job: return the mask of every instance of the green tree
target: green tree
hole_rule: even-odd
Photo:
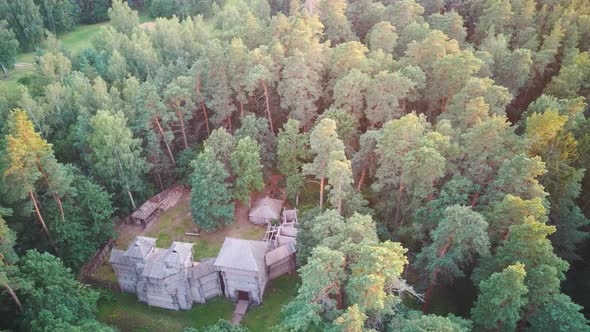
[[[300,132],[300,125],[299,121],[290,118],[283,126],[278,135],[277,151],[278,163],[278,171],[285,176],[287,196],[294,200],[298,203],[299,194],[304,184],[305,180],[302,171],[303,164],[306,154],[306,145],[308,140],[305,134]]]
[[[38,0],[35,2],[39,5],[40,13],[43,18],[45,28],[49,30],[54,34],[73,30],[79,22],[79,14],[76,2],[68,0]]]
[[[343,42],[350,41],[355,39],[351,26],[346,15],[345,14],[347,6],[347,1],[343,0],[319,0],[318,8],[320,20],[325,27],[325,37],[333,43],[336,44]]]
[[[369,33],[368,37],[368,44],[371,51],[376,51],[380,49],[385,52],[392,53],[396,46],[397,41],[398,37],[395,27],[388,22],[380,22],[374,26]]]
[[[281,107],[288,109],[290,117],[299,121],[305,130],[309,128],[317,116],[317,108],[316,103],[323,93],[320,83],[320,75],[315,69],[306,63],[307,59],[305,54],[296,50],[293,55],[285,59],[285,63],[282,72],[282,78],[278,85],[278,92],[281,98]]]
[[[147,170],[146,162],[141,155],[140,139],[133,138],[131,130],[126,126],[127,120],[121,112],[113,112],[102,110],[90,119],[89,125],[91,130],[86,139],[90,152],[87,156],[87,161],[91,167],[92,173],[104,182],[110,190],[127,194],[133,209],[136,210],[136,204],[131,192],[143,190],[143,176]]]
[[[17,307],[19,312],[23,312],[23,305],[14,288],[19,287],[17,278],[15,278],[15,273],[16,267],[13,265],[18,261],[18,257],[14,249],[16,238],[16,233],[7,226],[5,221],[3,218],[4,215],[10,215],[12,211],[0,207],[0,285],[6,290]]]
[[[241,118],[241,126],[235,131],[234,136],[237,140],[247,137],[252,138],[258,145],[260,149],[261,160],[265,174],[269,174],[274,167],[276,162],[277,146],[277,138],[270,130],[267,121],[263,118],[250,114]]]
[[[231,173],[230,163],[230,159],[236,148],[236,140],[234,136],[227,132],[225,128],[221,127],[212,131],[211,135],[205,140],[204,145],[205,149],[210,149],[214,155],[216,160],[220,162],[224,165],[227,172]]]
[[[99,185],[89,178],[81,174],[79,170],[72,167],[68,172],[72,178],[71,191],[65,196],[63,205],[66,216],[65,223],[61,219],[54,202],[50,202],[46,204],[48,212],[48,226],[55,238],[56,245],[60,250],[60,256],[64,265],[76,271],[109,239],[116,235],[113,222],[115,210],[112,205],[111,196]]]
[[[314,175],[320,182],[320,208],[323,208],[325,179],[328,177],[328,171],[331,155],[333,151],[344,151],[344,145],[337,134],[336,122],[333,119],[325,118],[315,126],[310,135],[310,144],[311,152],[315,154],[313,162],[304,165],[303,168],[304,173]]]
[[[11,1],[7,0],[2,0],[0,3],[0,20],[6,20],[16,36],[20,46],[23,51],[31,51],[44,40],[43,20],[39,11],[39,7],[35,4],[33,0]]]
[[[479,286],[480,290],[480,294],[471,312],[472,318],[476,325],[485,330],[502,331],[514,331],[519,320],[523,308],[527,303],[526,295],[528,290],[524,283],[526,272],[523,264],[517,263],[506,268],[501,272],[495,273],[486,280],[482,281]]]
[[[551,300],[538,310],[533,316],[529,318],[530,326],[526,331],[558,331],[562,332],[569,331],[584,331],[588,329],[590,323],[580,311],[582,307],[572,302],[569,296],[562,294],[555,294],[551,299]]]
[[[435,13],[427,17],[427,21],[432,29],[439,30],[443,32],[452,39],[458,40],[459,45],[464,45],[467,34],[467,30],[464,25],[464,21],[462,16],[458,13],[454,11],[450,11],[442,14],[440,13]]]
[[[14,33],[8,26],[8,22],[4,20],[0,20],[0,68],[1,66],[5,76],[8,76],[8,70],[13,68],[16,61],[16,56],[18,51],[19,43],[16,39]]]
[[[483,216],[467,207],[455,205],[447,208],[442,219],[436,229],[431,233],[432,243],[424,248],[418,255],[416,259],[416,265],[422,268],[429,275],[430,286],[425,295],[424,310],[428,308],[432,292],[438,281],[441,273],[447,278],[451,280],[457,277],[464,276],[464,268],[475,260],[478,255],[488,255],[490,246],[487,231],[488,225]]]
[[[457,317],[451,314],[445,317],[430,314],[428,315],[424,315],[418,312],[411,312],[401,319],[402,313],[395,315],[393,321],[390,325],[390,330],[393,332],[465,332],[472,331],[472,322],[468,320]]]
[[[373,78],[368,84],[366,98],[367,107],[365,111],[366,117],[373,128],[390,120],[402,117],[406,112],[405,99],[414,85],[412,81],[404,76],[397,73],[382,71]]]
[[[70,180],[64,174],[63,166],[57,162],[53,153],[51,144],[47,143],[38,133],[34,131],[33,126],[27,115],[21,110],[17,109],[13,113],[12,121],[9,125],[11,129],[6,139],[5,160],[8,166],[4,171],[4,182],[8,187],[13,189],[9,193],[13,199],[20,200],[27,198],[31,201],[38,219],[52,246],[55,247],[42,214],[37,192],[42,188],[46,188],[47,192],[52,195],[56,202],[62,221],[65,217],[61,198],[69,188]]]
[[[132,10],[127,3],[120,0],[112,0],[112,7],[108,9],[108,14],[111,24],[115,30],[126,35],[131,36],[131,35],[135,28],[139,26],[139,20],[137,11]]]
[[[97,302],[100,294],[87,286],[79,283],[71,273],[69,269],[65,268],[59,259],[47,253],[40,253],[34,250],[29,250],[19,263],[19,277],[26,286],[21,289],[24,309],[20,327],[29,331],[68,330],[87,330],[92,326],[91,331],[112,332],[112,329],[96,321],[94,316],[97,312]]]
[[[338,213],[342,214],[342,202],[348,199],[352,192],[352,186],[353,182],[352,175],[351,163],[346,157],[343,151],[331,151],[330,160],[328,164],[327,176],[330,184],[329,199],[331,205],[337,209]]]
[[[230,162],[232,170],[232,174],[236,177],[233,188],[233,194],[234,198],[239,200],[244,204],[250,205],[251,191],[261,191],[264,187],[264,183],[262,175],[262,169],[260,153],[260,149],[256,141],[249,137],[241,138],[237,143],[236,147],[230,158]]]
[[[234,206],[231,200],[230,189],[231,185],[225,181],[230,176],[225,170],[223,163],[215,159],[214,153],[210,149],[206,148],[203,152],[199,154],[192,164],[194,171],[191,177],[190,181],[192,188],[191,205],[193,220],[207,231],[211,231],[228,224],[232,223],[234,214]]]
[[[357,122],[361,120],[365,113],[365,98],[367,86],[368,86],[371,79],[368,74],[362,72],[356,68],[354,68],[348,73],[337,79],[334,86],[334,106],[350,114],[355,118]]]

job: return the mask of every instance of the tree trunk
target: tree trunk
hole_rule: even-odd
[[[208,121],[208,116],[204,102],[205,101],[201,101],[201,106],[203,114],[204,114],[205,122],[206,127],[208,136],[210,135],[210,131]]]
[[[46,184],[51,192],[53,197],[57,204],[60,211],[60,215],[62,222],[65,221],[65,216],[63,206],[61,199],[57,193],[57,192],[53,191],[49,182],[49,181],[48,177],[41,164],[39,159],[37,156],[37,160],[36,162],[38,169],[41,173],[43,177]]]
[[[8,72],[4,65],[1,62],[0,64],[0,68],[1,66],[4,73],[4,78],[7,79],[8,77]]]
[[[43,229],[46,234],[51,247],[55,250],[56,254],[59,253],[59,252],[51,237],[47,227],[43,218],[40,211],[37,201],[33,192],[29,190],[29,196],[34,207],[35,211]]]
[[[181,127],[184,145],[185,149],[187,149],[189,148],[187,139],[185,127],[184,122],[184,118],[181,112],[177,111],[176,113],[178,118],[179,118]]]
[[[365,166],[362,170],[361,175],[359,179],[358,184],[356,190],[358,192],[360,192],[361,189],[364,182],[364,181],[366,174],[366,168]]]
[[[401,182],[400,185],[400,187],[398,191],[398,196],[396,210],[395,219],[395,223],[396,227],[400,225],[400,218],[401,202],[403,194],[404,186],[403,182]]]
[[[158,117],[154,117],[154,119],[157,125],[157,127],[159,131],[163,141],[166,147],[170,158],[174,166],[175,164],[176,166],[176,162],[171,150],[171,149],[167,141],[166,140],[164,133],[159,121]]]
[[[232,129],[231,116],[229,116],[227,117],[228,129],[231,134]]]
[[[161,173],[157,170],[155,170],[156,174],[156,175],[160,189],[160,190],[164,190],[163,184],[162,181],[160,174]]]
[[[240,99],[239,104],[240,102],[240,117],[242,117],[243,119],[244,116],[243,103]]]
[[[261,80],[261,84],[263,88],[265,99],[265,103],[267,116],[269,123],[270,130],[274,133],[273,123],[272,122],[272,118],[269,105],[269,94],[267,86],[265,81],[263,80]]]
[[[131,190],[127,190],[127,193],[130,199],[133,209],[134,210],[136,210],[136,205],[134,201],[133,197],[130,191]]]
[[[323,207],[323,203],[324,189],[324,180],[323,176],[320,180],[320,209],[324,208]]]
[[[423,307],[422,309],[424,313],[427,313],[432,296],[433,291],[436,284],[436,282],[438,277],[439,269],[438,267],[434,270],[430,285],[425,294]]]
[[[22,304],[18,297],[14,291],[7,282],[2,284],[4,288],[6,288],[8,292],[16,304],[19,312],[22,312],[23,310]]]
[[[474,208],[477,204],[478,199],[480,195],[480,191],[479,191],[475,193],[472,199],[471,203],[471,207]]]

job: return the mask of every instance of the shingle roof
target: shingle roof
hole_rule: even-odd
[[[283,204],[283,200],[273,199],[269,197],[265,197],[254,202],[253,206],[250,211],[249,214],[250,217],[269,219],[279,219]]]
[[[129,247],[125,253],[124,256],[136,258],[141,258],[141,259],[145,258],[150,251],[155,245],[156,239],[149,237],[137,236],[134,241]]]
[[[295,246],[292,242],[281,246],[269,252],[265,255],[265,260],[267,265],[271,265],[291,255],[296,252],[296,250]]]
[[[186,261],[186,259],[192,256],[192,248],[194,244],[190,243],[180,242],[173,242],[169,249],[165,258],[164,257],[164,262],[171,264],[177,265],[182,264]]]
[[[109,263],[114,264],[123,264],[122,260],[124,255],[125,251],[114,248],[111,250],[111,254],[109,259]]]
[[[208,259],[200,262],[195,262],[193,266],[189,269],[189,278],[194,279],[198,279],[204,276],[208,275],[217,271],[214,264],[215,264],[215,260],[213,257],[212,259]]]
[[[264,271],[265,267],[264,257],[266,253],[268,246],[267,242],[238,239],[226,237],[218,256],[215,261],[215,266],[255,272]]]

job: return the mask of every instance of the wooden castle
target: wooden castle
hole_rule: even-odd
[[[268,281],[295,270],[295,262],[296,210],[284,210],[281,225],[267,231],[263,241],[246,240],[227,237],[217,257],[197,262],[193,261],[193,243],[173,242],[169,248],[156,248],[156,238],[137,236],[126,250],[112,249],[109,261],[115,271],[121,291],[136,293],[139,300],[153,306],[176,310],[190,310],[193,303],[204,303],[210,298],[222,295],[233,301],[245,301],[256,304],[261,304]],[[290,211],[294,218],[287,216],[286,211]]]

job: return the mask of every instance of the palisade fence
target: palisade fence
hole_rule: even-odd
[[[104,263],[105,259],[107,260],[116,240],[111,237],[104,245],[99,248],[83,266],[80,271],[78,277],[79,281],[88,284],[116,291],[120,291],[118,283],[99,279],[92,276],[100,266]],[[119,227],[125,222],[127,218],[120,219],[115,222],[115,231],[118,231]]]

